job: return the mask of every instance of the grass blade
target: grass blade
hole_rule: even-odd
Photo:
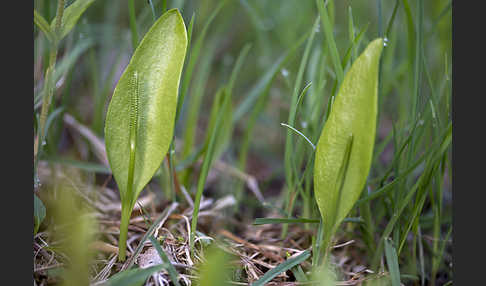
[[[134,251],[130,257],[125,263],[122,268],[123,269],[127,269],[133,265],[137,256],[140,254],[143,248],[145,242],[153,233],[158,226],[163,224],[167,219],[172,212],[177,208],[178,204],[177,202],[173,202],[170,206],[166,208],[162,214],[156,219],[141,239],[137,247]]]
[[[178,273],[175,268],[170,262],[170,261],[158,242],[157,241],[153,236],[148,237],[157,251],[163,263],[166,267],[168,271],[173,284],[177,286],[181,286],[180,285],[178,281]]]
[[[146,268],[145,269],[141,268],[137,268],[123,271],[116,274],[111,277],[107,281],[104,285],[107,286],[139,286],[143,285],[146,280],[147,280],[149,276],[156,272],[161,271],[164,267],[163,263],[162,265],[157,265]]]
[[[210,26],[212,22],[216,16],[226,3],[226,0],[219,3],[219,4],[214,10],[208,19],[203,28],[200,35],[191,49],[188,60],[188,63],[185,69],[180,92],[180,97],[178,101],[176,112],[176,123],[179,117],[189,85],[192,79],[192,74],[196,63],[199,57],[199,54],[204,42],[207,33]],[[191,26],[191,39],[192,37],[192,24]]]
[[[387,238],[385,241],[385,254],[388,267],[390,273],[392,286],[399,286],[401,285],[400,278],[400,274],[397,254],[395,248],[393,247],[391,239]]]
[[[137,48],[138,44],[138,36],[136,20],[135,4],[134,0],[128,0],[129,23],[131,34],[132,47],[134,51]]]
[[[249,111],[261,95],[265,94],[268,90],[271,83],[277,74],[282,68],[285,63],[292,57],[299,46],[304,43],[304,42],[312,31],[311,29],[309,32],[304,35],[291,47],[280,56],[277,60],[266,72],[261,78],[260,81],[255,84],[242,102],[238,104],[238,107],[235,111],[233,117],[233,121],[238,121],[245,113]]]
[[[49,25],[42,15],[40,15],[34,8],[34,22],[36,25],[44,34],[49,41],[49,42],[53,42],[55,38],[55,36]]]
[[[62,157],[52,156],[53,157],[48,157],[45,159],[47,162],[60,164],[73,167],[89,172],[103,174],[111,174],[111,170],[107,167],[101,164],[95,163],[76,160],[66,158]]]
[[[279,274],[286,271],[303,262],[308,258],[310,257],[310,250],[305,250],[300,254],[292,258],[288,259],[284,262],[280,264],[276,267],[270,270],[263,275],[260,279],[255,282],[250,285],[252,286],[262,286],[269,282],[275,277]]]
[[[82,15],[85,11],[95,0],[77,0],[66,8],[62,16],[62,20],[59,31],[56,31],[57,35],[59,41],[65,37],[75,26],[77,22]],[[54,30],[56,23],[56,19],[51,22],[51,29]]]
[[[284,123],[280,123],[282,127],[283,126],[286,127],[293,131],[299,135],[307,141],[314,151],[316,149],[315,145],[302,133],[293,127]]]
[[[197,187],[196,196],[194,202],[194,208],[192,216],[190,239],[189,240],[190,244],[191,254],[194,254],[194,242],[201,199],[205,184],[209,171],[211,165],[213,161],[215,152],[216,142],[219,136],[220,130],[224,120],[223,119],[227,106],[231,103],[231,98],[230,97],[223,88],[224,95],[223,104],[219,110],[215,125],[210,135],[207,150],[206,150],[200,175],[198,180]]]
[[[339,54],[333,33],[333,26],[331,26],[331,21],[330,21],[327,9],[324,5],[324,0],[316,0],[316,4],[317,4],[324,31],[328,45],[331,56],[331,59],[334,65],[336,76],[337,76],[338,86],[340,85],[344,78],[344,71],[341,62]]]

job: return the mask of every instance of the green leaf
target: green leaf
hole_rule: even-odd
[[[400,273],[399,269],[397,253],[394,247],[393,247],[391,239],[387,238],[385,241],[385,254],[387,263],[391,278],[391,285],[394,286],[399,286],[401,285],[400,278]]]
[[[135,268],[120,272],[114,275],[109,279],[107,281],[104,285],[107,286],[140,286],[144,284],[148,277],[154,273],[162,270],[165,264],[157,265],[143,269],[144,268]]]
[[[34,235],[36,234],[38,230],[40,225],[44,219],[46,215],[46,209],[43,203],[39,198],[38,196],[34,194]]]
[[[137,146],[135,163],[133,193],[135,198],[151,178],[161,163],[166,154],[172,139],[177,94],[182,67],[184,60],[187,41],[185,25],[178,10],[174,9],[165,13],[149,30],[136,50],[129,64],[122,75],[116,87],[108,109],[105,128],[106,147],[109,162],[123,198],[128,188],[127,183],[129,164],[130,143],[129,128],[131,124],[131,116],[132,96],[136,91],[138,94],[138,121],[136,142]],[[138,88],[134,87],[132,83],[135,73],[138,80]]]
[[[325,225],[325,229],[332,233],[349,212],[359,197],[365,185],[371,164],[375,135],[377,112],[377,93],[379,60],[383,46],[383,39],[375,39],[366,49],[354,63],[344,78],[328,119],[322,131],[321,136],[317,144],[314,173],[315,191],[315,197]],[[349,154],[348,168],[343,168],[348,147]]]
[[[143,38],[122,75],[116,87],[107,112],[105,127],[105,141],[108,159],[121,195],[123,210],[121,232],[126,232],[124,224],[123,217],[129,216],[136,198],[158,169],[169,148],[172,139],[176,111],[179,82],[186,52],[187,40],[186,28],[182,17],[176,8],[168,11],[158,19]]]
[[[58,32],[58,40],[60,40],[66,36],[74,27],[81,16],[84,12],[95,0],[77,0],[68,7],[65,10],[63,14],[61,26]],[[55,18],[51,23],[51,30],[55,32]]]
[[[34,22],[39,29],[44,33],[47,39],[51,42],[54,40],[54,36],[53,32],[50,27],[48,23],[42,15],[40,15],[34,8]]]

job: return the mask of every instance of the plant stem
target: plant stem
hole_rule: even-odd
[[[120,233],[118,245],[119,247],[119,251],[118,258],[119,256],[119,261],[125,261],[126,257],[126,245],[128,229],[129,221],[131,214],[132,207],[131,204],[127,207],[122,206],[122,212],[120,226]]]
[[[41,152],[45,136],[45,128],[47,116],[54,91],[53,81],[54,79],[54,72],[56,63],[58,44],[58,34],[62,23],[62,19],[64,11],[64,0],[59,0],[58,3],[55,24],[55,36],[50,46],[49,63],[48,67],[46,71],[44,87],[44,96],[41,111],[39,123],[38,135],[34,143],[34,179],[37,175],[37,171],[38,159]],[[39,138],[41,143],[39,144]]]

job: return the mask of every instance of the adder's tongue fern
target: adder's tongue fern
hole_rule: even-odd
[[[131,212],[138,196],[160,166],[167,153],[172,140],[176,111],[179,83],[186,53],[187,41],[186,27],[182,18],[177,9],[172,9],[163,14],[153,25],[138,45],[129,63],[121,77],[116,87],[108,108],[105,126],[105,141],[108,158],[114,177],[118,185],[121,196],[122,210],[120,227],[119,248],[119,258],[122,262],[126,257],[126,244],[129,220]]]
[[[359,56],[345,75],[317,145],[315,157],[314,176],[315,196],[324,225],[324,233],[323,248],[326,257],[330,247],[332,237],[339,225],[347,215],[359,197],[364,187],[371,166],[375,134],[377,114],[377,94],[379,61],[383,45],[383,39],[377,39],[370,43],[363,53]]]

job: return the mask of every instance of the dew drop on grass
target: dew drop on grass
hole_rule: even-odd
[[[308,124],[307,121],[303,121],[301,124],[302,128],[305,128],[303,129],[307,128]]]
[[[287,77],[289,75],[289,71],[288,70],[284,68],[284,69],[281,70],[281,74],[285,77]]]
[[[43,142],[42,140],[42,146],[45,146],[47,143],[45,139]]]
[[[383,43],[385,48],[388,44],[388,38],[385,37]]]

